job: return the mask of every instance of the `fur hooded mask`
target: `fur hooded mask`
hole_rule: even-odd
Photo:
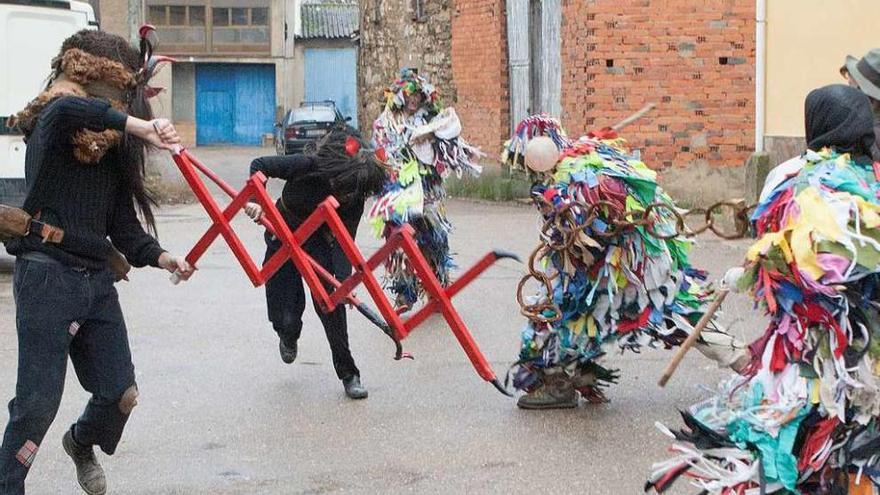
[[[118,110],[147,119],[152,117],[146,100],[158,92],[147,85],[157,64],[151,59],[152,45],[146,37],[153,32],[151,27],[141,28],[141,47],[140,51],[130,45],[121,37],[104,32],[84,29],[65,40],[58,55],[52,61],[53,71],[46,89],[10,120],[10,125],[18,127],[27,137],[33,130],[43,109],[54,100],[63,96],[93,97],[106,99]],[[119,145],[123,138],[123,132],[112,130],[97,132],[82,128],[71,137],[75,158],[83,164],[97,164],[109,150]]]

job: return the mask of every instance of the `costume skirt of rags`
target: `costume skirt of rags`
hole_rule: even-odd
[[[600,388],[616,380],[616,372],[597,363],[611,345],[638,352],[643,346],[669,348],[683,343],[715,295],[706,282],[706,274],[688,263],[689,240],[676,236],[675,204],[658,186],[655,173],[624,150],[621,139],[606,140],[584,137],[564,146],[553,175],[532,187],[532,196],[545,221],[541,234],[541,244],[530,262],[530,270],[541,286],[540,293],[521,303],[530,320],[523,330],[519,359],[512,369],[513,385],[528,393],[556,379],[568,380],[589,401],[603,401],[604,395]],[[743,349],[714,322],[707,328],[697,348],[727,367],[743,354]],[[646,216],[652,226],[621,225]]]
[[[700,493],[716,494],[739,493],[770,494],[777,493],[874,495],[880,491],[880,325],[877,302],[880,279],[880,185],[870,164],[856,164],[850,157],[829,151],[809,152],[795,161],[792,174],[765,193],[751,219],[759,239],[749,249],[743,275],[738,282],[772,318],[764,334],[750,345],[754,359],[749,371],[720,385],[716,395],[682,413],[686,429],[664,432],[675,439],[672,459],[656,464],[645,489],[666,490],[677,478],[687,477]]]

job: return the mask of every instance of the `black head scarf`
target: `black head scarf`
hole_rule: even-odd
[[[806,138],[809,149],[816,151],[826,147],[832,148],[839,152],[852,154],[854,159],[863,159],[871,156],[871,147],[874,142],[873,117],[870,101],[862,92],[855,88],[845,85],[831,85],[811,91],[806,99],[805,106]]]

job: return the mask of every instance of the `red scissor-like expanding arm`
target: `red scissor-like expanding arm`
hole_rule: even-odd
[[[223,237],[254,286],[263,285],[288,260],[292,261],[310,289],[313,297],[323,311],[331,311],[346,301],[358,303],[351,293],[360,285],[364,286],[396,339],[403,340],[433,313],[440,313],[445,319],[479,376],[507,395],[450,299],[499,259],[517,257],[501,251],[490,252],[447,288],[442,286],[414,240],[412,229],[407,225],[395,230],[383,246],[366,260],[363,256],[336,211],[339,203],[330,195],[294,232],[289,228],[265,188],[266,178],[260,172],[250,177],[241,191],[236,191],[182,148],[172,155],[176,164],[213,223],[185,258],[194,266],[219,235]],[[399,249],[404,252],[428,295],[427,304],[405,321],[391,305],[373,271],[382,265],[389,256]],[[263,225],[279,239],[283,247],[261,267],[254,262],[230,224],[231,220],[249,201],[257,202],[264,210]],[[342,281],[337,280],[317,263],[302,247],[305,241],[326,224],[353,267],[353,274]],[[233,199],[225,208],[221,208],[199,176],[200,171]]]

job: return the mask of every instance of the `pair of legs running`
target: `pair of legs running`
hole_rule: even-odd
[[[303,324],[302,319],[306,304],[305,290],[302,277],[292,262],[288,261],[266,283],[266,293],[268,317],[279,337],[279,347],[282,359],[287,363],[292,363],[296,357]],[[354,399],[367,398],[367,392],[360,382],[360,373],[351,354],[348,340],[346,306],[340,305],[332,312],[324,313],[315,302],[314,307],[324,328],[331,351],[333,364],[338,378],[342,381],[347,396]],[[305,250],[322,266],[340,281],[351,274],[351,265],[344,253],[335,241],[316,235],[306,243]],[[269,260],[281,247],[280,241],[270,234],[266,233],[265,238],[267,246],[265,261]]]
[[[126,328],[114,284],[114,275],[108,270],[90,270],[67,267],[42,254],[17,258],[13,282],[19,350],[16,394],[9,404],[9,420],[0,449],[0,495],[20,495],[25,493],[25,479],[48,429],[56,416],[63,392],[69,355],[81,385],[93,395],[81,416],[64,435],[63,447],[75,462],[80,485],[90,495],[106,493],[106,480],[92,450],[95,445],[109,455],[114,453],[132,409],[136,403],[137,391]]]

